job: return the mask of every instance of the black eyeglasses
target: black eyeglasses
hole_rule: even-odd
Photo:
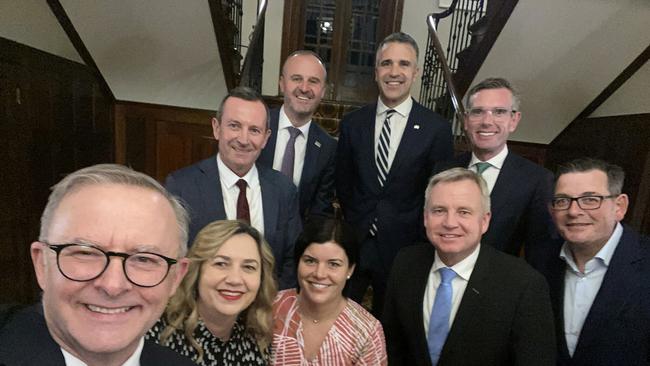
[[[568,210],[570,207],[573,201],[576,201],[580,209],[587,210],[594,210],[600,208],[604,199],[614,198],[619,195],[610,195],[606,196],[600,195],[584,195],[586,196],[574,197],[556,197],[551,200],[551,205],[554,210]]]
[[[73,281],[84,282],[93,280],[101,276],[108,267],[111,256],[123,258],[122,265],[125,276],[132,284],[142,287],[154,287],[162,283],[167,276],[170,268],[177,260],[156,253],[142,252],[131,254],[119,252],[106,251],[90,245],[82,244],[51,244],[42,242],[57,253],[57,265],[60,272],[63,276]]]

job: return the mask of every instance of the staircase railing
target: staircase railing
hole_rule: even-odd
[[[485,6],[483,0],[454,0],[447,10],[439,13],[433,13],[428,16],[427,21],[429,28],[429,35],[423,68],[420,102],[444,116],[453,121],[454,136],[460,136],[462,129],[463,109],[461,101],[462,97],[454,86],[453,76],[458,70],[458,54],[469,47],[472,37],[471,27],[478,22],[485,13]],[[440,20],[451,16],[451,26],[446,51],[443,51],[437,30]]]
[[[262,85],[263,62],[264,46],[264,27],[267,4],[267,0],[260,0],[258,8],[258,14],[257,21],[254,27],[249,46],[243,64],[242,68],[240,85],[250,87],[261,93]]]
[[[216,38],[226,85],[229,90],[238,85],[240,76],[241,48],[241,30],[243,9],[242,6],[242,0],[208,0],[213,25]]]

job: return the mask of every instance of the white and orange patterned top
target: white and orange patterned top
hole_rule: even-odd
[[[307,360],[303,350],[304,342],[302,321],[298,310],[296,289],[291,289],[279,292],[275,300],[273,308],[274,321],[272,353],[271,365],[332,366],[355,365],[387,365],[387,359],[384,333],[380,322],[361,306],[348,298],[346,307],[338,316],[321,345],[317,357],[311,360]]]

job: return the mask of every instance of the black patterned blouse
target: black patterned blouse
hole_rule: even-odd
[[[193,336],[202,347],[204,352],[202,362],[197,364],[206,366],[219,365],[248,366],[267,365],[270,355],[267,351],[263,355],[257,345],[253,337],[244,332],[244,327],[239,320],[235,323],[229,340],[225,342],[216,337],[208,330],[203,321],[200,318],[197,327]],[[182,331],[176,330],[170,337],[165,346],[181,354],[190,358],[196,363],[198,356],[196,350],[192,347]],[[161,319],[152,327],[146,335],[147,339],[160,343],[159,338],[168,323]]]

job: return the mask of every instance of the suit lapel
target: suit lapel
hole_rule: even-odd
[[[500,208],[507,202],[509,194],[509,190],[513,189],[519,169],[518,170],[519,164],[515,161],[511,152],[508,152],[498,176],[490,196],[491,200],[491,207],[493,212],[500,211]]]
[[[277,220],[279,213],[279,203],[277,198],[280,197],[280,192],[277,191],[277,188],[269,178],[267,170],[258,166],[258,171],[260,183],[263,208],[264,230],[264,235],[269,242],[273,242],[272,234],[275,232],[275,228],[277,224]]]
[[[431,243],[425,243],[429,248],[425,249],[421,259],[413,262],[414,268],[413,273],[409,280],[413,282],[414,293],[412,297],[412,305],[408,307],[414,309],[413,320],[414,318],[414,339],[419,339],[420,347],[423,353],[419,356],[427,360],[427,364],[430,364],[429,352],[428,351],[427,337],[424,330],[424,325],[422,305],[424,302],[424,297],[428,281],[430,271],[435,258],[435,251]]]
[[[203,176],[197,183],[202,197],[207,197],[208,199],[203,202],[205,215],[207,217],[214,217],[218,219],[227,219],[224,206],[219,174],[216,158],[212,158],[203,161],[200,166]]]
[[[549,291],[554,314],[557,343],[559,348],[558,352],[562,358],[568,359],[569,357],[568,349],[564,332],[564,322],[563,318],[564,306],[564,281],[566,268],[566,264],[561,258],[560,260],[559,255],[551,259],[549,264],[550,268],[547,274],[547,281],[549,285]]]
[[[583,325],[574,356],[577,357],[581,348],[587,348],[593,337],[602,337],[603,332],[601,328],[607,327],[610,322],[616,322],[619,315],[630,301],[630,296],[637,296],[636,290],[633,286],[641,281],[638,277],[639,273],[636,269],[635,263],[641,259],[640,252],[638,234],[625,230],[615,251],[600,288]]]
[[[365,160],[365,164],[361,162],[360,166],[367,166],[371,168],[366,171],[373,176],[368,177],[368,182],[372,182],[371,187],[375,193],[379,193],[381,190],[377,177],[378,175],[378,171],[375,159],[375,121],[376,119],[377,103],[369,107],[366,116],[362,116],[362,120],[355,122],[365,124],[358,130],[362,135],[358,141],[361,141],[359,148],[359,157]]]
[[[312,177],[316,175],[317,163],[321,150],[322,143],[319,129],[315,124],[316,122],[312,121],[309,130],[308,139],[306,143],[306,147],[304,163],[300,181],[300,185],[302,186],[304,182],[308,182],[311,181]]]
[[[482,319],[476,319],[477,314],[481,313],[480,309],[483,306],[482,293],[490,291],[490,283],[489,279],[490,263],[494,249],[486,245],[482,245],[475,265],[462,298],[447,339],[441,353],[440,359],[442,360],[449,349],[454,349],[456,344],[466,344],[468,340],[464,339],[465,329],[469,329],[475,327]]]
[[[387,184],[389,183],[393,176],[398,176],[400,167],[407,158],[414,155],[413,150],[419,148],[419,144],[416,142],[422,140],[417,137],[423,133],[424,127],[425,127],[419,119],[420,114],[418,110],[419,106],[414,100],[413,103],[412,108],[407,121],[406,126],[390,169],[387,179]]]
[[[270,123],[271,135],[265,147],[262,151],[257,161],[261,164],[272,168],[274,158],[278,132],[279,120],[279,109],[274,109],[270,111]]]

